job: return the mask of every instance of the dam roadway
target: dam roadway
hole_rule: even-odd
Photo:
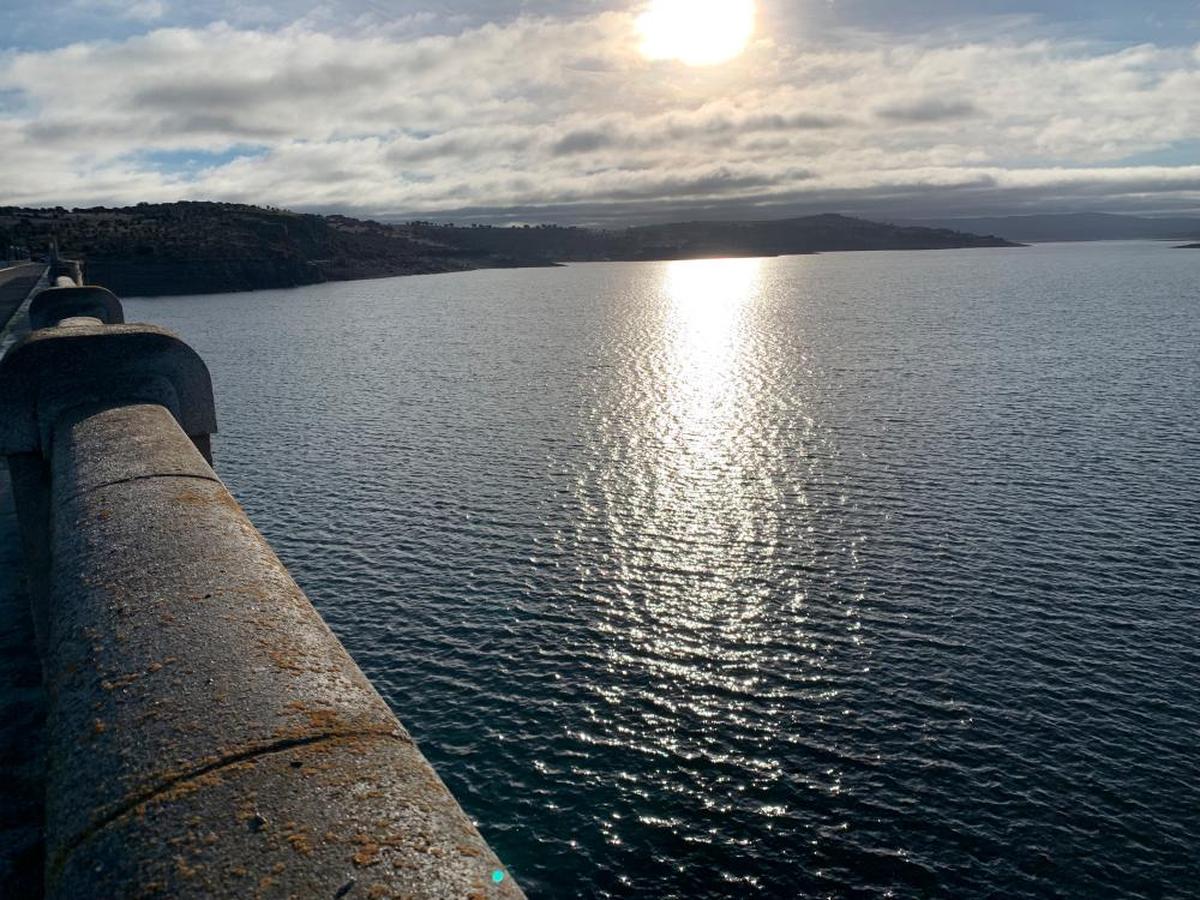
[[[8,466],[0,464],[0,793],[0,896],[16,898],[35,897],[42,893],[43,844],[42,839],[44,790],[42,740],[46,707],[40,660],[36,651],[30,602],[24,575],[25,568]],[[0,270],[0,359],[17,338],[28,332],[27,316],[22,305],[47,269],[41,264],[21,264]]]
[[[0,268],[0,330],[4,329],[10,319],[30,292],[45,269],[44,265],[32,263],[18,263],[6,268]]]
[[[0,465],[0,774],[3,802],[0,806],[0,896],[16,898],[38,896],[41,892],[43,763],[41,750],[45,711],[41,666],[35,648],[29,598],[24,585],[24,567],[8,468]]]

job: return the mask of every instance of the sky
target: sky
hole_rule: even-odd
[[[754,29],[741,53],[705,66],[647,50],[646,0],[348,0],[263,2],[223,0],[6,0],[0,28],[0,205],[85,206],[192,199],[226,200],[395,220],[620,224],[702,218],[767,218],[832,211],[894,219],[1044,212],[1106,211],[1158,215],[1200,213],[1200,1],[1058,0],[686,0],[697,23],[729,3],[754,3]]]

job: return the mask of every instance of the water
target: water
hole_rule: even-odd
[[[586,265],[347,283],[279,292],[127,302],[129,316],[174,327],[203,354],[214,374],[221,428],[218,470],[532,897],[1183,897],[1200,891],[1200,254],[1131,243],[923,253],[836,254],[782,259]]]

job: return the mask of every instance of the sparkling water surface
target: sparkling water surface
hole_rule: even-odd
[[[852,253],[775,259],[593,264],[330,284],[288,291],[127,301],[127,317],[173,327],[203,355],[214,375],[220,428],[217,469],[531,897],[1197,897],[1200,880],[1200,256],[1152,242],[911,253]]]

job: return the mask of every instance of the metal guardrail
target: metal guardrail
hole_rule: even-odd
[[[212,469],[208,437],[217,430],[211,384],[204,362],[176,336],[153,326],[124,324],[119,302],[105,291],[72,286],[43,291],[29,309],[41,325],[0,361],[0,450],[9,462],[34,601],[36,633],[48,688],[45,893],[50,897],[223,896],[374,897],[522,897],[519,889],[384,702],[341,645]]]

